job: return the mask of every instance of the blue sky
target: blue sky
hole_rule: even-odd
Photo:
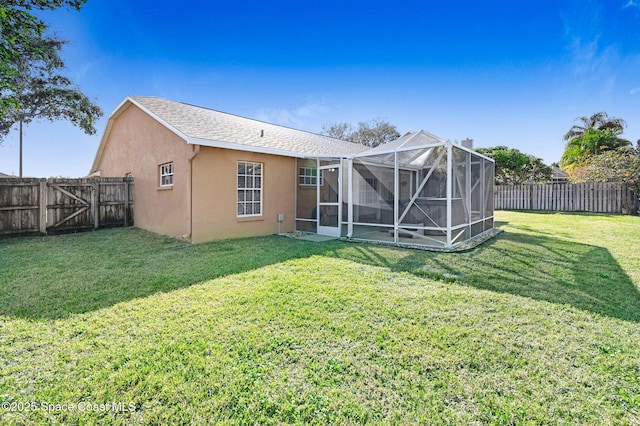
[[[562,137],[578,117],[602,111],[627,120],[626,138],[634,142],[640,138],[640,0],[576,0],[394,1],[274,0],[259,2],[245,0],[171,1],[89,0],[80,12],[61,10],[41,14],[56,34],[70,42],[63,52],[68,67],[67,74],[106,111],[98,126],[98,135],[90,136],[64,122],[32,124],[24,130],[24,175],[80,177],[88,173],[108,116],[127,95],[158,96],[319,133],[325,123],[369,121],[382,118],[397,126],[401,132],[423,129],[448,139],[474,138],[476,146],[506,145],[537,156],[549,163],[560,160],[564,145]],[[0,146],[0,172],[18,173],[18,136],[15,130]]]

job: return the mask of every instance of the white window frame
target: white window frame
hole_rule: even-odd
[[[238,218],[249,217],[258,217],[263,215],[263,190],[264,184],[263,180],[264,174],[264,164],[259,162],[237,161],[237,206],[236,210]],[[250,204],[251,208],[247,208]],[[255,210],[259,210],[257,214]],[[245,212],[250,211],[250,213]]]
[[[159,186],[162,188],[172,187],[174,183],[174,162],[170,162],[159,165]]]
[[[302,166],[304,167],[299,167],[299,182],[298,182],[300,186],[316,186],[318,173],[316,167],[306,167]],[[320,177],[320,186],[323,186],[323,179],[321,174]]]

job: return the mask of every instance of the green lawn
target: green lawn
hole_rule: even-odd
[[[116,229],[64,236],[0,239],[0,403],[0,424],[201,424],[205,423],[258,424],[304,423],[329,424],[368,423],[407,424],[640,424],[640,218],[604,215],[497,212],[503,234],[466,253],[435,253],[337,241],[312,243],[275,236],[227,241],[193,246],[135,229]],[[106,410],[111,403],[125,403]]]

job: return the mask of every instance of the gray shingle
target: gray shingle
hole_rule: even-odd
[[[187,137],[211,142],[212,147],[217,142],[227,143],[286,153],[296,156],[300,154],[311,156],[340,156],[360,153],[368,149],[364,146],[304,131],[289,128],[192,105],[155,97],[137,97],[130,98]]]

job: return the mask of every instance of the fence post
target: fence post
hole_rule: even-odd
[[[124,222],[123,227],[127,227],[129,223],[128,217],[129,201],[129,187],[130,183],[128,179],[129,178],[125,178],[124,183]]]
[[[528,208],[529,210],[533,210],[534,208],[534,201],[533,203],[534,195],[533,197],[534,191],[533,184],[532,184],[530,185],[529,186],[529,204]]]
[[[94,229],[99,229],[99,181],[94,180],[92,184],[91,197],[91,202],[92,204],[91,209],[93,217]]]
[[[46,235],[47,231],[47,192],[48,194],[47,186],[47,182],[45,178],[40,179],[39,186],[39,233],[42,235]]]

